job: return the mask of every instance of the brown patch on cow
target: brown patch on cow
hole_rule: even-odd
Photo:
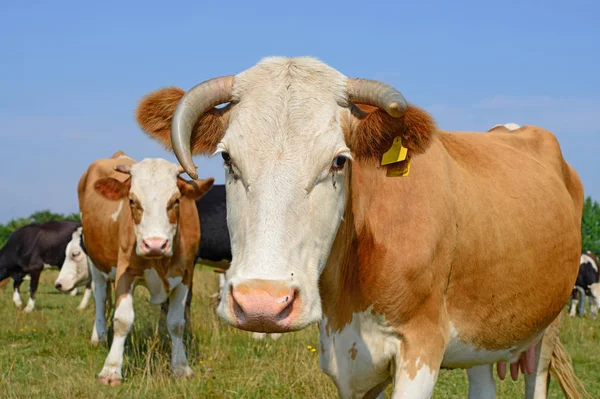
[[[124,152],[120,150],[116,152],[109,158],[114,159],[121,157],[128,157],[128,155]]]
[[[421,154],[426,151],[437,132],[437,127],[432,117],[425,111],[410,104],[404,115],[399,118],[390,117],[385,111],[367,105],[359,105],[359,112],[353,112],[354,117],[347,118],[343,125],[346,141],[350,147],[356,159],[375,159],[380,160],[382,155],[390,148],[395,137],[401,137],[403,146],[408,149],[409,154],[414,155]]]
[[[118,200],[124,198],[128,193],[131,185],[130,180],[124,183],[120,182],[112,177],[106,177],[95,182],[94,187],[97,192],[102,195],[108,199],[113,200]]]
[[[142,98],[136,111],[136,119],[141,129],[151,137],[159,142],[168,150],[173,150],[170,136],[172,118],[178,103],[185,93],[182,89],[175,87],[170,87],[157,90]],[[222,108],[213,108],[202,115],[196,123],[192,131],[191,140],[191,150],[193,154],[209,154],[214,152],[218,144],[224,136],[228,121],[229,105]]]
[[[141,221],[143,214],[143,209],[141,205],[141,203],[134,193],[130,193],[129,196],[129,205],[133,221],[136,225],[140,225]]]
[[[192,180],[190,181],[179,178],[177,180],[177,185],[180,191],[183,196],[196,201],[200,199],[204,195],[213,187],[214,183],[214,178],[211,177],[206,179],[200,180]]]
[[[174,224],[178,222],[179,216],[179,206],[182,194],[179,192],[175,192],[167,202],[167,213],[168,219],[170,224]]]
[[[352,360],[355,360],[357,355],[358,351],[356,348],[356,342],[354,342],[353,345],[348,352],[349,353]]]

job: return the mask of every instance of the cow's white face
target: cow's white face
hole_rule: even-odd
[[[224,160],[227,197],[227,217],[233,256],[223,297],[218,309],[219,315],[235,327],[254,331],[277,332],[301,329],[321,318],[318,280],[326,262],[344,210],[344,176],[351,153],[345,142],[341,121],[347,109],[340,105],[345,101],[346,78],[337,71],[316,63],[311,74],[289,67],[286,60],[257,66],[236,76],[233,100],[240,99],[232,111],[227,132],[217,148]],[[263,89],[266,81],[270,90]]]
[[[213,178],[202,180],[186,181],[179,177],[181,170],[178,165],[159,158],[148,158],[131,165],[117,165],[116,170],[130,174],[131,178],[124,183],[112,178],[102,179],[95,184],[96,190],[107,198],[114,200],[128,199],[136,242],[135,246],[136,254],[145,257],[171,257],[173,253],[173,244],[178,228],[180,202],[184,196],[188,199],[197,200],[211,188],[214,182]]]
[[[91,277],[89,271],[87,260],[87,256],[81,247],[82,227],[73,232],[71,241],[67,244],[65,260],[62,266],[59,274],[55,282],[55,287],[59,290],[64,292],[69,291],[76,287],[86,284],[90,281]]]

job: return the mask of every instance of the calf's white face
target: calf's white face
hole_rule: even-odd
[[[154,159],[148,158],[131,165],[118,165],[115,169],[120,172],[128,174],[132,177],[124,183],[112,178],[102,179],[95,183],[96,190],[106,197],[113,200],[128,199],[136,242],[135,250],[137,255],[145,257],[171,257],[173,253],[173,243],[178,228],[180,200],[185,197],[197,200],[211,188],[214,182],[213,177],[205,180],[185,181],[178,176],[183,171],[179,166],[160,158]]]
[[[78,286],[83,285],[90,281],[91,277],[89,271],[87,260],[87,256],[81,247],[82,231],[81,227],[74,232],[73,232],[71,241],[67,244],[65,260],[62,266],[59,274],[55,282],[55,287],[59,290],[64,292],[69,291]]]

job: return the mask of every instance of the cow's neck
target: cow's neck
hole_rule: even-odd
[[[361,267],[358,255],[358,232],[362,227],[357,225],[353,206],[354,202],[352,188],[352,168],[349,164],[345,181],[345,193],[346,201],[343,219],[340,224],[326,265],[321,275],[320,282],[320,293],[324,317],[327,317],[327,328],[333,331],[339,331],[347,324],[351,322],[353,313],[364,311],[369,305],[364,296],[360,281]]]

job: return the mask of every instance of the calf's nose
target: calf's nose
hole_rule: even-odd
[[[62,286],[60,283],[56,283],[55,286],[55,287],[57,290],[61,290]]]
[[[142,241],[142,251],[144,255],[153,256],[159,256],[164,254],[168,251],[169,247],[169,240],[161,238],[154,237],[152,238],[147,238]]]

